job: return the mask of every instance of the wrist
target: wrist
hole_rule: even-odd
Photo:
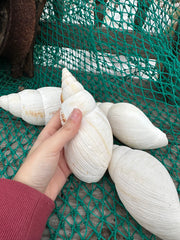
[[[28,186],[42,193],[44,193],[44,190],[41,188],[43,187],[37,186],[37,184],[34,184],[31,178],[30,180],[29,177],[21,172],[17,172],[17,173],[13,179],[15,181],[19,182]]]

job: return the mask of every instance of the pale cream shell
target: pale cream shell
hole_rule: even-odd
[[[18,93],[15,93],[7,95],[0,97],[0,107],[1,107],[15,116],[21,118],[25,121],[30,124],[37,125],[46,125],[52,117],[57,110],[60,109],[60,104],[61,88],[55,87],[44,87],[35,90],[33,89],[26,89]]]
[[[129,212],[136,220],[140,224],[149,231],[156,235],[164,240],[180,240],[180,206],[179,199],[176,188],[171,177],[165,167],[158,160],[148,153],[140,150],[134,150],[124,146],[116,146],[113,151],[112,158],[108,169],[111,177],[114,182],[120,199]]]
[[[132,104],[128,103],[117,103],[112,105],[108,111],[107,117],[109,121],[114,135],[119,141],[128,146],[134,148],[143,150],[146,149],[154,149],[166,146],[168,143],[167,135],[154,125],[152,123],[146,115],[138,108]]]
[[[90,93],[86,91],[83,87],[72,75],[67,69],[63,69],[62,74],[62,97],[61,112],[60,116],[62,124],[64,124],[68,118],[70,114],[74,108],[79,108],[82,112],[83,116],[80,128],[78,133],[65,147],[65,156],[67,160],[68,165],[71,170],[76,177],[85,182],[90,183],[99,181],[103,176],[107,169],[111,158],[112,152],[113,140],[111,128],[109,123],[103,112],[98,108],[94,99]]]

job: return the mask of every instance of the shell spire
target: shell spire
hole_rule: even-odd
[[[62,84],[61,86],[63,90],[63,93],[61,95],[61,100],[62,102],[68,98],[69,97],[82,90],[84,90],[84,88],[76,79],[68,70],[67,68],[63,68],[62,73]]]
[[[26,89],[18,93],[14,93],[0,97],[0,105],[4,110],[8,111],[16,117],[22,118],[25,121],[30,124],[37,125],[46,125],[48,122],[52,117],[56,111],[60,108],[60,104],[61,88],[55,87],[43,87],[35,90],[33,89]]]
[[[8,97],[5,95],[6,96],[1,96],[0,99],[0,107],[7,111],[9,111]]]
[[[13,94],[5,95],[0,97],[0,107],[7,111],[8,111],[16,117],[21,117],[21,103],[20,96],[18,94],[14,93]]]
[[[90,93],[84,89],[80,82],[78,82],[72,74],[71,74],[66,68],[62,70],[62,83],[61,104],[61,116],[63,116],[63,119],[62,124],[64,124],[67,119],[74,108],[79,108],[84,116],[86,114],[91,111],[96,107],[96,103],[94,99]]]

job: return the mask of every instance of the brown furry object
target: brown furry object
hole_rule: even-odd
[[[40,1],[30,0],[1,0],[0,3],[0,55],[7,58],[10,62],[12,66],[11,71],[14,78],[22,76],[23,74],[29,77],[33,77],[33,53],[34,41],[39,20],[44,6],[46,1],[38,0]]]

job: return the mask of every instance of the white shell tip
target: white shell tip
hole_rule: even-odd
[[[73,81],[77,81],[76,80],[75,78],[67,68],[63,68],[62,73],[62,82],[68,79],[69,81],[69,78],[73,80]]]
[[[164,132],[164,135],[162,139],[162,142],[163,146],[167,146],[168,144],[168,139],[166,134]]]
[[[153,143],[150,149],[154,149],[164,147],[168,145],[168,139],[166,134],[160,130],[161,129],[156,128],[157,134],[158,132],[157,138]]]
[[[75,77],[65,68],[64,70],[63,68],[62,75],[62,86],[61,84],[62,90],[61,99],[61,103],[65,101],[68,98],[81,91],[82,90],[84,90],[84,88],[81,84],[81,83],[77,81]]]
[[[119,159],[125,154],[132,149],[126,146],[122,146],[116,145],[114,143],[113,148],[113,150],[111,160],[108,167],[108,171],[113,181],[114,181],[114,173],[116,170],[116,168],[118,164]]]
[[[120,146],[115,144],[113,146],[113,150],[114,150]]]
[[[0,99],[0,107],[7,111],[9,110],[8,98],[5,94],[5,96],[1,96]]]
[[[62,70],[62,74],[65,74],[70,73],[68,69],[67,68],[63,68]]]
[[[103,111],[107,118],[108,113],[110,109],[114,104],[115,103],[109,102],[101,102],[103,103],[99,102],[101,103],[97,103],[97,106]]]
[[[62,87],[61,85],[62,89],[67,86],[77,84],[78,81],[76,79],[72,74],[67,68],[64,68],[62,71]]]

